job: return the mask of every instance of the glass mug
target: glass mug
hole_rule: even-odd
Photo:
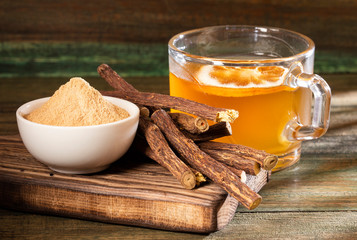
[[[277,155],[279,159],[277,164],[273,171],[278,171],[294,164],[300,159],[301,147],[301,141],[319,138],[327,131],[329,123],[331,91],[327,83],[319,76],[313,73],[315,45],[311,39],[299,33],[279,28],[248,26],[215,26],[192,30],[181,33],[170,39],[169,46],[170,95],[182,97],[213,106],[239,110],[239,116],[232,124],[232,136],[221,138],[217,141],[245,145]]]

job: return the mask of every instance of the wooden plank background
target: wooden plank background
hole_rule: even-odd
[[[357,29],[356,20],[357,2],[352,0],[339,0],[335,1],[321,0],[308,1],[304,0],[276,1],[254,0],[228,0],[224,1],[210,0],[157,0],[153,1],[139,0],[128,1],[94,0],[90,1],[82,0],[75,1],[71,0],[47,1],[43,0],[30,1],[22,0],[3,0],[0,4],[0,22],[1,41],[13,41],[34,40],[115,42],[166,43],[171,36],[184,30],[211,25],[234,24],[266,25],[287,28],[303,33],[314,39],[319,47],[324,48],[357,47]]]
[[[91,1],[79,0],[63,0],[55,1],[35,0],[31,1],[21,0],[1,0],[0,5],[0,77],[33,76],[66,76],[72,74],[84,76],[97,76],[95,69],[102,61],[111,64],[125,76],[164,76],[168,75],[167,52],[167,42],[173,35],[186,30],[205,26],[231,24],[271,26],[286,28],[305,34],[314,40],[317,46],[315,67],[317,73],[336,73],[357,72],[357,5],[357,1],[349,0],[328,1],[324,0],[307,1],[303,0],[279,1],[251,0],[228,0],[224,1],[212,0],[161,0],[149,1],[141,0],[125,1],[95,0]]]

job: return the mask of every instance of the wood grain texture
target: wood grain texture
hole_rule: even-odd
[[[207,235],[167,231],[124,225],[112,224],[108,224],[100,222],[82,220],[71,218],[34,214],[0,209],[0,221],[1,225],[0,230],[0,237],[2,240],[25,239],[94,239],[105,240],[112,239],[127,240],[136,239],[148,240],[152,239],[159,240],[165,240],[169,239],[176,240],[189,239],[191,240],[202,239]]]
[[[143,0],[131,1],[123,1],[97,0],[88,2],[83,0],[75,1],[66,0],[58,2],[37,0],[29,2],[24,0],[14,1],[5,0],[0,2],[0,25],[0,41],[15,41],[30,40],[112,42],[157,42],[166,43],[170,37],[182,31],[194,28],[213,25],[238,24],[274,26],[288,28],[302,33],[311,36],[321,48],[335,48],[356,47],[357,31],[356,18],[357,5],[355,1],[344,0],[336,1],[325,1],[321,0],[313,1],[269,1],[259,0],[255,1],[241,0],[218,1],[212,0],[205,1],[169,0],[147,1]]]
[[[125,158],[117,162],[104,172],[88,175],[67,175],[54,172],[35,160],[27,151],[18,136],[0,137],[0,205],[3,207],[18,210],[100,221],[178,231],[199,232],[212,232],[218,230],[228,224],[233,217],[238,203],[232,199],[227,200],[227,193],[216,184],[209,183],[194,190],[184,189],[170,173],[159,165],[149,161],[142,161],[142,156],[128,153]],[[255,184],[253,188],[258,191],[267,182],[267,172],[256,177],[250,176],[247,181],[247,185]]]
[[[244,213],[236,214],[232,224],[223,229],[222,231],[214,233],[204,239],[227,239],[227,236],[234,236],[238,239],[356,239],[357,235],[357,212],[288,212],[280,213],[269,212],[265,213]]]

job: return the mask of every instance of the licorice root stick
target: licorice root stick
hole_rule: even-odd
[[[245,159],[242,157],[234,153],[227,151],[221,151],[217,150],[207,149],[198,144],[198,145],[202,151],[206,153],[216,160],[228,166],[232,167],[236,169],[243,170],[248,174],[256,176],[259,172],[260,172],[261,168],[260,164],[254,161]]]
[[[227,122],[233,122],[239,115],[238,111],[232,109],[218,108],[203,104],[183,98],[163,94],[155,93],[141,92],[137,90],[131,85],[122,78],[112,69],[106,64],[101,64],[97,69],[97,71],[101,77],[105,79],[116,91],[103,91],[102,95],[117,97],[125,99],[137,104],[158,108],[171,108],[202,117],[206,119],[218,122],[226,121]]]
[[[160,129],[171,144],[186,161],[194,168],[209,178],[228,192],[232,196],[248,209],[254,209],[261,203],[261,196],[248,187],[246,184],[242,183],[240,178],[236,175],[223,164],[215,160],[203,151],[190,139],[184,136],[176,126],[166,111],[162,110],[157,110],[152,114],[151,118]]]
[[[181,129],[191,134],[200,134],[205,132],[209,130],[209,125],[206,119],[202,118],[203,117],[195,117],[184,113],[176,112],[169,112],[170,117],[171,117],[178,126]]]
[[[198,143],[199,147],[203,150],[207,152],[209,151],[214,154],[218,155],[227,156],[227,159],[231,159],[233,162],[236,157],[237,161],[240,159],[245,159],[249,161],[253,161],[258,163],[265,170],[269,170],[273,169],[276,165],[278,160],[277,156],[268,153],[264,151],[241,145],[235,144],[217,142],[211,141],[204,142]]]
[[[193,189],[196,184],[196,176],[191,170],[182,160],[177,157],[168,144],[164,136],[156,125],[149,120],[141,117],[139,121],[139,129],[144,135],[149,145],[152,150],[154,155],[152,155],[149,157],[156,161],[161,165],[168,169],[180,182],[186,189]],[[149,152],[146,154],[150,154]]]
[[[208,141],[223,137],[232,135],[232,129],[230,123],[226,122],[219,122],[209,126],[208,130],[204,132],[197,134],[193,134],[188,132],[184,132],[185,136],[192,139],[193,141],[197,142]]]

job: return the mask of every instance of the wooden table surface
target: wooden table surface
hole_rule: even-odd
[[[273,174],[269,183],[260,192],[264,202],[254,211],[248,211],[242,207],[238,208],[234,218],[223,230],[207,235],[166,231],[130,226],[118,225],[52,216],[47,216],[30,213],[19,212],[6,209],[0,209],[0,239],[47,239],[52,238],[69,239],[73,238],[98,239],[262,239],[277,238],[290,239],[294,238],[315,239],[357,239],[357,80],[357,74],[321,74],[330,85],[333,93],[330,129],[325,136],[320,139],[303,143],[302,157],[299,163],[288,169]],[[30,100],[51,95],[62,84],[69,80],[65,78],[30,78],[2,78],[0,82],[0,135],[10,135],[18,133],[15,117],[16,108]],[[132,77],[126,79],[140,90],[168,93],[168,77]],[[110,89],[103,80],[98,77],[90,77],[86,79],[95,87],[100,90]]]

